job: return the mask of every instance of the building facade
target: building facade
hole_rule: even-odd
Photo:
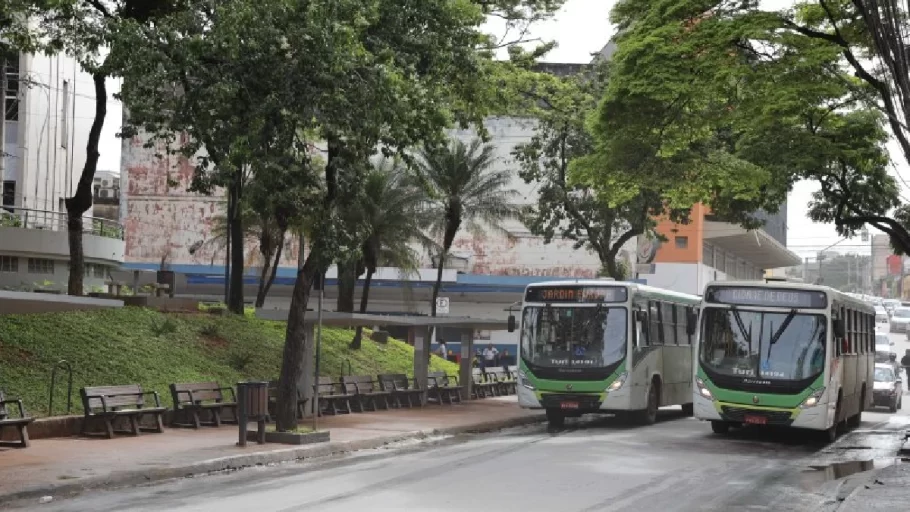
[[[94,112],[94,90],[91,77],[82,71],[74,60],[63,55],[22,55],[7,61],[7,80],[3,87],[4,123],[2,181],[2,209],[0,213],[0,287],[11,289],[66,289],[69,254],[64,199],[73,193],[86,158],[85,147]],[[117,222],[97,220],[87,216],[84,240],[87,290],[100,289],[111,270],[119,267],[123,257],[122,230]]]
[[[773,215],[762,212],[756,215],[766,222],[764,228],[750,231],[712,216],[704,205],[696,205],[692,211],[689,224],[676,224],[666,220],[658,223],[657,232],[667,239],[657,249],[649,274],[639,274],[651,285],[691,294],[701,295],[706,285],[713,280],[759,280],[763,278],[766,270],[792,266],[801,263],[799,256],[786,248],[786,206]]]

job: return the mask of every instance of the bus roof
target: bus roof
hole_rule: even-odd
[[[628,288],[634,292],[641,292],[647,294],[652,294],[662,296],[671,299],[676,299],[691,302],[697,302],[701,300],[700,296],[688,294],[632,282],[618,281],[611,279],[575,279],[571,280],[550,281],[527,284],[526,289],[540,287],[565,286],[585,286],[589,287],[606,286],[616,286]]]
[[[756,281],[711,281],[706,286],[731,287],[747,287],[770,288],[804,290],[822,292],[828,296],[830,302],[836,301],[849,304],[855,307],[874,312],[874,307],[869,303],[848,294],[827,286],[821,285],[802,283],[777,281],[768,282]]]

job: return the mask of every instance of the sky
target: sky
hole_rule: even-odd
[[[549,62],[574,63],[590,62],[591,54],[598,51],[607,43],[615,31],[609,20],[609,12],[616,0],[567,0],[564,6],[553,19],[536,25],[530,35],[546,41],[556,41],[558,46],[543,59]],[[807,205],[818,186],[811,182],[801,182],[795,186],[788,199],[788,225],[787,240],[789,248],[802,257],[813,257],[818,252],[836,244],[831,250],[869,254],[869,244],[861,242],[859,237],[844,241],[836,233],[833,225],[814,223],[806,217]],[[120,142],[116,137],[121,124],[115,121],[106,123],[103,133],[99,170],[120,171]],[[910,172],[897,148],[895,144],[891,149],[892,158],[898,165],[894,172],[900,175],[899,183],[906,177],[910,182]],[[111,100],[108,120],[119,120],[122,116],[122,109],[119,101]],[[761,5],[766,8],[783,8],[790,4],[792,0],[764,0]],[[112,92],[119,91],[119,80],[110,80],[108,86]],[[487,27],[498,33],[502,28],[492,24]],[[904,195],[908,195],[908,186],[902,183]]]

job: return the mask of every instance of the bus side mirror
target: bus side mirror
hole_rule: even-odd
[[[636,310],[635,319],[640,322],[646,323],[648,320],[647,312],[642,310]]]
[[[693,312],[689,312],[687,316],[687,323],[686,330],[687,334],[691,336],[696,334],[697,328],[697,321],[698,317],[697,313]]]
[[[837,338],[843,338],[846,334],[845,326],[842,319],[834,319],[833,322],[834,333]]]
[[[508,326],[507,328],[510,333],[515,331],[516,329],[516,321],[515,316],[510,314],[508,317]]]

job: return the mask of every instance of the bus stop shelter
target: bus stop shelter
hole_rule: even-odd
[[[508,326],[507,318],[495,319],[468,317],[450,317],[408,316],[331,312],[323,311],[321,321],[323,327],[334,327],[353,328],[358,326],[369,328],[395,326],[408,328],[414,341],[413,375],[415,380],[423,391],[422,402],[426,404],[429,367],[429,328],[454,327],[478,330],[506,330]],[[312,413],[316,405],[316,400],[312,400],[315,389],[316,356],[315,349],[315,328],[320,319],[317,311],[307,310],[305,322],[309,342],[304,352],[304,372],[298,388],[311,405],[308,412]],[[462,399],[469,399],[471,395],[474,346],[473,337],[461,343],[461,353],[459,375],[459,382],[462,387]],[[288,310],[275,310],[257,309],[256,316],[266,320],[287,321]]]

